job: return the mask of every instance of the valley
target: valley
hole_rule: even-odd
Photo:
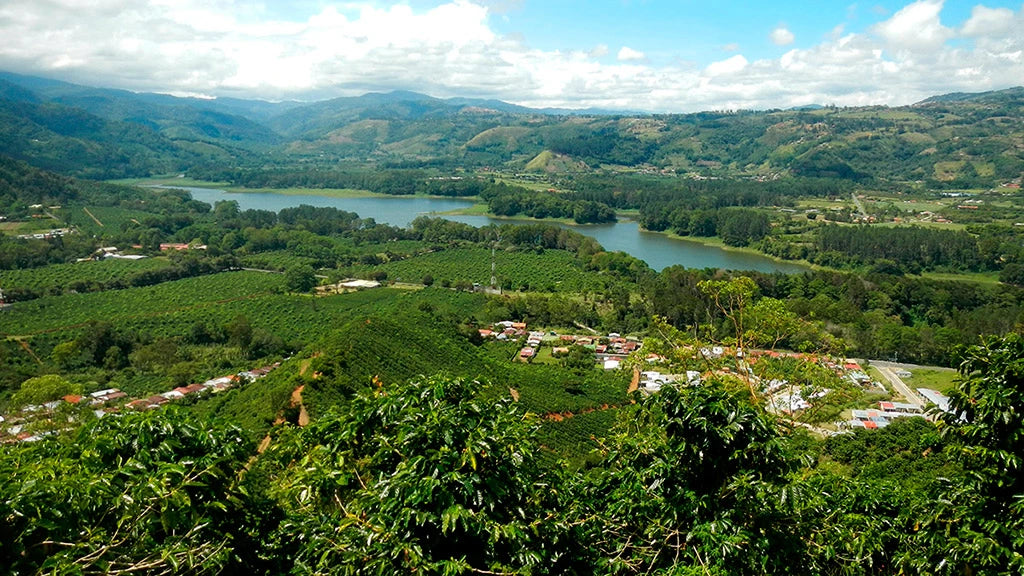
[[[95,88],[4,73],[0,84],[0,475],[0,573],[692,574],[998,574],[1020,563],[1018,495],[1021,328],[1024,323],[1024,117],[1022,89],[933,98],[908,106],[647,114],[538,110],[491,100],[441,99],[402,91],[306,103],[184,98]]]

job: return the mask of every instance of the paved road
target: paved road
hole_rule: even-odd
[[[908,403],[914,404],[920,407],[924,407],[925,400],[903,382],[901,378],[895,374],[895,369],[887,366],[882,366],[877,363],[873,365],[891,384],[896,391],[906,399]]]

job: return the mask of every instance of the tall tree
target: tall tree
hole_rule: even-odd
[[[950,395],[949,411],[943,415],[945,438],[950,442],[966,472],[949,481],[936,503],[936,508],[924,528],[921,540],[926,543],[923,553],[916,553],[906,559],[908,564],[941,573],[960,574],[1024,574],[1024,416],[1024,336],[1014,333],[1001,338],[993,337],[964,351],[958,386]]]
[[[508,399],[486,401],[476,397],[479,383],[443,377],[420,378],[407,384],[382,386],[356,395],[339,413],[329,415],[278,443],[270,454],[285,465],[276,480],[278,498],[290,513],[279,529],[279,541],[297,543],[292,553],[298,569],[316,573],[372,574],[425,573],[527,574],[552,569],[553,551],[545,546],[545,527],[538,524],[549,489],[542,485],[533,439],[533,425],[516,403]]]

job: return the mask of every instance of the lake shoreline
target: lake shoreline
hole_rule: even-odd
[[[408,227],[415,218],[421,216],[437,217],[478,227],[494,224],[548,224],[572,230],[595,239],[608,251],[622,251],[639,259],[655,270],[677,265],[692,269],[722,269],[768,273],[799,274],[814,270],[811,266],[774,258],[749,249],[736,250],[665,233],[642,230],[634,214],[622,214],[623,218],[613,223],[579,224],[569,219],[503,218],[489,214],[477,197],[458,197],[415,195],[391,195],[355,190],[293,189],[252,189],[220,186],[210,182],[197,183],[186,178],[136,180],[133,184],[141,186],[176,188],[190,192],[195,199],[212,204],[225,200],[237,201],[242,209],[258,209],[276,211],[305,204],[321,207],[331,207],[355,213],[363,218],[400,227]]]
[[[422,198],[445,199],[473,201],[480,205],[479,196],[467,196],[461,197],[437,195],[416,194],[396,195],[357,189],[315,188],[249,188],[223,183],[171,178],[155,178],[153,179],[137,179],[116,181],[112,182],[152,188],[184,189],[197,188],[222,191],[228,194],[273,194],[285,196],[316,196],[341,199],[354,198]]]

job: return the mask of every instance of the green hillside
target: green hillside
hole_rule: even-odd
[[[92,88],[4,73],[0,77],[0,152],[50,169],[92,177],[118,177],[245,166],[278,169],[303,163],[305,168],[357,163],[391,167],[482,167],[565,175],[581,170],[648,171],[709,176],[772,178],[785,175],[832,178],[862,183],[925,181],[936,187],[965,188],[988,186],[1019,177],[1024,170],[1023,91],[1019,88],[988,93],[939,95],[908,107],[836,107],[657,115],[593,114],[535,110],[491,101],[434,98],[410,92],[366,95],[305,104],[202,100]],[[272,153],[273,162],[256,161],[255,152]]]

